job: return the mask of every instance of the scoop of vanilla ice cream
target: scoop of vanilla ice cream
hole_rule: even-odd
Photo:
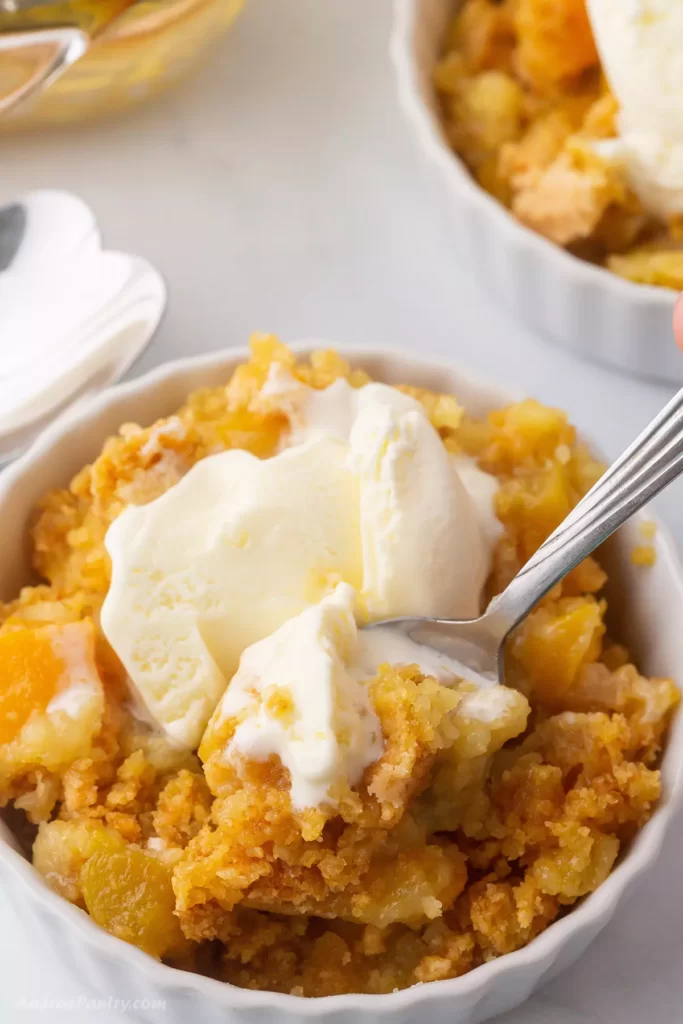
[[[362,574],[357,482],[348,461],[348,446],[323,434],[265,461],[237,449],[202,459],[174,486],[148,505],[127,508],[108,530],[105,543],[112,562],[112,581],[101,613],[103,631],[124,665],[146,708],[172,739],[192,748],[197,745],[209,718],[236,668],[243,650],[328,594],[341,579],[360,589]]]
[[[358,394],[361,389],[354,389],[344,378],[339,378],[325,389],[314,389],[304,384],[296,378],[281,364],[276,362],[271,365],[266,381],[260,391],[258,401],[267,410],[273,407],[285,414],[289,422],[289,431],[283,442],[286,447],[297,446],[315,434],[322,433],[347,441],[357,413]]]
[[[478,615],[481,591],[489,569],[492,549],[502,531],[493,506],[498,480],[480,470],[472,458],[450,456],[419,401],[385,384],[372,383],[355,390],[342,378],[323,391],[305,386],[277,363],[273,365],[261,394],[265,402],[273,400],[286,412],[290,423],[289,445],[322,434],[348,440],[360,490],[363,555],[363,587],[359,601],[362,614],[372,619],[402,615],[418,615],[467,618]]]
[[[213,734],[224,720],[236,718],[240,721],[222,755],[225,760],[241,756],[261,762],[276,754],[291,774],[291,801],[295,808],[317,806],[325,802],[335,802],[334,783],[358,784],[365,768],[379,758],[383,746],[381,726],[371,705],[366,684],[349,671],[358,639],[354,615],[355,591],[347,584],[339,584],[334,593],[283,624],[278,630],[244,651],[238,669],[224,695],[207,730],[203,746],[211,748]],[[270,693],[277,693],[277,701],[267,701]]]
[[[357,413],[349,435],[351,462],[359,483],[363,568],[361,602],[368,619],[378,619],[400,615],[417,615],[462,618],[477,617],[481,592],[488,570],[484,539],[478,524],[476,510],[443,443],[418,401],[386,385],[370,384],[358,391]]]
[[[220,795],[224,766],[244,760],[264,762],[275,754],[289,771],[292,806],[299,809],[327,804],[336,805],[345,785],[357,786],[366,768],[380,757],[383,747],[382,730],[368,693],[368,685],[384,662],[393,665],[417,665],[420,671],[449,686],[465,678],[479,688],[464,693],[458,705],[459,725],[468,727],[480,724],[509,730],[512,736],[523,730],[529,706],[521,694],[482,677],[473,677],[467,668],[442,653],[415,643],[409,638],[384,627],[358,632],[354,616],[355,591],[347,584],[340,584],[332,595],[286,622],[274,633],[248,648],[243,654],[239,666],[207,728],[200,749],[211,788]]]
[[[492,504],[495,482],[469,463],[457,466],[418,401],[388,386],[373,383],[354,391],[344,380],[318,392],[285,375],[271,374],[262,399],[286,410],[291,426],[289,446],[270,459],[260,460],[243,451],[228,451],[203,459],[162,496],[144,506],[128,508],[110,527],[105,542],[112,561],[112,580],[102,611],[102,629],[127,670],[135,692],[150,715],[178,744],[195,748],[245,649],[267,637],[310,606],[318,604],[342,582],[356,590],[360,620],[407,615],[476,616],[494,539]]]
[[[683,24],[683,4],[669,0],[587,0],[587,8],[604,72],[620,107],[617,139],[596,144],[596,149],[603,158],[622,164],[631,186],[646,207],[661,217],[683,212]]]
[[[452,460],[457,476],[464,487],[475,510],[478,524],[486,549],[486,562],[488,570],[492,550],[503,532],[503,526],[496,513],[495,501],[499,483],[496,477],[480,469],[475,459],[464,455],[454,455]]]

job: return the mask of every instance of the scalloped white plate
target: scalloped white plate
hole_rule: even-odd
[[[146,261],[134,255],[103,250],[94,214],[81,199],[66,192],[47,190],[28,193],[0,208],[0,462],[7,459],[24,447],[48,422],[85,393],[91,393],[118,379],[147,345],[158,325],[166,304],[166,289],[161,275]]]

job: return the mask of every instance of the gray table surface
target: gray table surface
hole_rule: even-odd
[[[158,266],[168,280],[171,304],[161,330],[134,369],[135,375],[169,358],[244,343],[253,329],[277,332],[286,340],[309,338],[416,349],[450,359],[563,407],[608,456],[615,456],[668,399],[670,389],[615,375],[554,350],[509,319],[453,259],[449,231],[397,105],[387,47],[391,20],[390,0],[249,0],[247,11],[204,69],[180,91],[127,119],[81,129],[0,139],[0,202],[30,188],[59,187],[80,193],[96,212],[108,246],[142,254]],[[683,885],[679,880],[680,821],[655,870],[579,963],[500,1024],[612,1024],[673,1024],[683,1019]],[[10,1024],[43,1016],[52,1022],[121,1021],[122,1014],[78,1008],[80,985],[62,975],[57,957],[36,957],[30,936],[4,905],[0,891],[0,1018]],[[682,483],[658,500],[659,512],[681,542],[683,538]],[[46,1000],[43,1011],[21,1008],[28,998]],[[76,1009],[60,1005],[61,1000],[76,1000]]]

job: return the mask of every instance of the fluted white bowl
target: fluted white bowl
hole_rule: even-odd
[[[383,996],[350,995],[313,999],[246,990],[170,968],[101,930],[86,914],[51,891],[18,850],[8,829],[0,821],[0,885],[22,919],[32,928],[36,943],[44,941],[68,971],[101,996],[128,1000],[127,1020],[159,1020],[159,1000],[164,1004],[163,1020],[171,1024],[186,1024],[190,1018],[209,1024],[297,1024],[310,1018],[336,1024],[407,1024],[420,1017],[436,1024],[477,1024],[524,1001],[536,987],[573,962],[608,922],[622,897],[657,858],[665,832],[683,793],[683,718],[676,718],[663,760],[663,796],[655,813],[602,886],[524,948],[479,967],[459,979],[440,981]],[[49,428],[22,458],[0,475],[0,520],[3,526],[0,553],[0,599],[8,599],[32,579],[26,542],[27,526],[33,505],[48,489],[65,485],[80,468],[98,454],[104,440],[126,422],[149,424],[178,408],[191,390],[227,381],[234,368],[248,356],[245,350],[231,349],[224,352],[172,362],[132,382],[113,387]],[[657,563],[650,569],[633,567],[628,554],[640,536],[633,522],[619,532],[609,557],[613,583],[609,601],[617,618],[627,615],[629,641],[644,671],[683,680],[683,646],[680,642],[680,624],[683,619],[683,574],[671,540],[660,526],[656,534]],[[386,383],[406,382],[455,394],[470,412],[479,415],[520,397],[464,374],[453,367],[394,352],[371,349],[343,349],[349,359]],[[320,345],[305,344],[294,347],[303,354]]]
[[[462,0],[396,0],[391,49],[401,106],[438,190],[437,196],[451,216],[454,258],[470,269],[500,302],[513,311],[530,329],[581,356],[639,376],[674,382],[683,382],[683,360],[673,343],[671,322],[676,293],[669,289],[633,283],[575,256],[517,222],[507,209],[478,185],[463,162],[453,153],[444,132],[431,76],[441,53],[445,28]]]

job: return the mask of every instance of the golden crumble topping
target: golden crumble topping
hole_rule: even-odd
[[[644,678],[605,628],[604,571],[594,558],[587,559],[545,598],[512,639],[495,716],[477,715],[475,687],[465,682],[448,688],[410,666],[382,665],[368,690],[384,736],[384,750],[355,789],[338,790],[335,807],[292,808],[288,772],[276,756],[262,762],[221,759],[231,720],[209,728],[197,753],[181,753],[134,714],[123,669],[103,637],[98,620],[111,571],[102,541],[108,526],[128,502],[145,503],[172,486],[195,461],[226,448],[242,447],[265,459],[276,450],[286,421],[276,402],[259,402],[259,391],[275,361],[317,389],[345,376],[356,387],[369,379],[334,353],[320,351],[302,364],[272,337],[254,339],[251,358],[226,385],[194,393],[176,414],[146,429],[128,424],[67,487],[43,498],[32,527],[34,563],[44,581],[0,608],[0,801],[15,804],[37,828],[32,861],[51,886],[115,935],[182,969],[200,971],[237,985],[314,996],[351,992],[379,993],[463,974],[487,960],[520,948],[606,878],[622,848],[651,814],[660,792],[659,757],[678,692],[671,680]],[[503,528],[495,549],[486,598],[501,590],[602,472],[561,412],[527,399],[476,420],[464,414],[456,398],[406,387],[422,403],[449,451],[468,455],[500,482],[495,507]],[[464,54],[497,74],[511,75],[516,24],[506,5],[470,0],[453,34]],[[592,53],[579,4],[568,4],[566,18],[580,33],[562,65],[573,73]],[[76,680],[91,687],[91,698],[68,722],[53,702]],[[545,80],[544,66],[527,47],[523,61],[525,81]],[[558,47],[557,37],[541,18],[534,29],[539,46]],[[285,691],[268,695],[283,717],[292,712]],[[502,84],[490,77],[485,92]]]
[[[480,185],[505,204],[519,221],[561,246],[632,281],[683,289],[683,256],[678,219],[665,224],[647,212],[626,185],[618,168],[601,158],[594,144],[615,136],[617,105],[603,77],[584,0],[464,0],[447,33],[444,53],[433,74],[450,143],[470,169]]]

